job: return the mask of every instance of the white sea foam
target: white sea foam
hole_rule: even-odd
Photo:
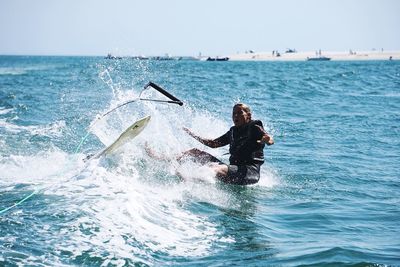
[[[275,186],[279,184],[279,176],[276,170],[275,170],[266,163],[267,164],[262,165],[260,175],[260,181],[256,184],[259,186],[267,187],[271,187]]]
[[[64,120],[56,121],[56,122],[45,125],[34,125],[24,126],[13,123],[17,118],[16,117],[12,120],[0,119],[0,127],[4,128],[7,131],[13,133],[19,133],[25,131],[31,134],[32,135],[37,135],[53,137],[58,137],[62,136],[62,131],[66,126],[66,124]]]
[[[233,243],[235,238],[230,238],[220,231],[217,226],[205,216],[193,212],[185,207],[194,201],[210,203],[224,208],[240,206],[240,200],[233,198],[229,192],[217,187],[211,171],[207,167],[195,166],[191,163],[181,165],[158,162],[148,157],[143,148],[145,142],[164,155],[171,158],[198,143],[194,142],[181,130],[181,126],[188,126],[208,136],[222,134],[226,123],[203,114],[198,114],[190,109],[182,110],[178,107],[158,107],[148,103],[147,110],[153,118],[146,129],[117,155],[106,158],[90,161],[85,169],[67,183],[54,188],[53,194],[67,196],[69,200],[67,210],[75,213],[77,209],[87,215],[74,222],[74,229],[82,229],[68,232],[68,238],[57,244],[59,250],[67,248],[76,256],[88,251],[94,256],[104,251],[110,253],[109,262],[116,258],[136,258],[143,261],[146,257],[146,251],[155,251],[174,256],[207,256],[214,250],[213,243]],[[194,178],[185,182],[169,183],[164,181],[169,177],[176,177],[176,170]],[[117,115],[122,122],[133,117],[128,110]],[[223,126],[201,128],[207,124]],[[102,129],[113,128],[105,122]],[[217,156],[222,156],[223,151],[214,151]],[[138,250],[139,246],[147,249]]]
[[[71,165],[68,154],[56,149],[49,151],[45,151],[35,155],[26,156],[20,155],[0,156],[0,165],[1,181],[4,185],[11,184],[25,183],[40,184],[49,182],[49,177],[55,177],[61,175],[63,175],[71,169],[75,169],[76,165]]]
[[[28,71],[24,68],[5,67],[0,67],[0,75],[20,75],[28,73],[26,72]]]
[[[12,108],[7,108],[9,109],[2,107],[0,107],[0,115],[8,114],[9,113],[15,109]]]
[[[28,73],[31,71],[39,71],[54,68],[55,66],[56,65],[49,64],[46,64],[42,65],[33,65],[22,67],[23,66],[17,67],[0,67],[0,76],[3,75],[23,75]]]
[[[197,215],[182,207],[188,199],[186,194],[194,192],[186,184],[168,185],[157,185],[146,183],[134,166],[121,168],[110,168],[106,161],[96,160],[89,163],[84,171],[74,178],[70,179],[68,183],[64,183],[47,190],[46,194],[57,194],[68,198],[68,204],[62,207],[66,212],[86,214],[74,222],[73,231],[69,230],[65,233],[59,233],[68,238],[57,242],[57,248],[64,251],[67,247],[75,256],[90,250],[92,255],[106,251],[111,254],[110,258],[132,258],[133,254],[139,258],[147,250],[156,251],[181,256],[190,255],[194,256],[207,255],[211,249],[211,244],[218,239],[219,235],[215,225],[202,216]],[[144,249],[139,251],[137,243]],[[197,246],[192,246],[194,241]]]
[[[51,213],[80,214],[77,218],[57,230],[43,232],[48,243],[58,252],[66,251],[76,257],[85,254],[102,257],[104,263],[124,264],[124,259],[144,262],[152,266],[147,253],[154,252],[174,256],[196,257],[209,255],[215,252],[216,244],[225,244],[235,242],[235,238],[226,235],[216,222],[199,212],[195,212],[189,207],[193,203],[208,203],[224,209],[241,209],[242,199],[217,185],[210,169],[190,162],[180,165],[176,161],[160,162],[149,157],[144,150],[145,143],[167,158],[172,159],[183,151],[193,147],[204,149],[216,156],[227,160],[226,148],[213,150],[205,147],[189,136],[182,130],[183,126],[189,127],[202,136],[211,138],[223,134],[229,126],[227,121],[216,118],[210,114],[197,111],[193,108],[142,102],[140,106],[135,103],[112,113],[107,118],[96,123],[92,130],[104,144],[109,144],[130,124],[145,114],[151,115],[152,119],[145,130],[116,154],[107,158],[101,158],[84,163],[81,159],[85,155],[71,155],[56,149],[29,156],[16,156],[0,157],[1,185],[7,187],[20,183],[31,184],[32,189],[44,188],[42,195],[59,197],[57,202],[53,204]],[[21,131],[25,130],[33,134],[47,134],[56,135],[66,124],[61,122],[39,127],[27,126],[18,126],[2,121],[8,130]],[[273,170],[266,168],[262,169],[260,186],[273,186],[276,180]],[[111,105],[130,99],[136,95],[118,93],[122,98]],[[180,183],[176,172],[184,174],[188,179]]]

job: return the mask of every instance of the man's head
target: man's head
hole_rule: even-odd
[[[241,126],[245,124],[251,120],[251,112],[250,108],[246,105],[242,103],[238,103],[234,105],[232,113],[232,119],[234,123],[235,126]]]

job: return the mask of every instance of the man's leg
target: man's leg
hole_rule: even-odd
[[[218,163],[222,163],[221,161],[212,155],[208,153],[195,148],[184,152],[179,156],[177,158],[178,161],[182,161],[189,158],[193,158],[194,160],[195,161],[202,164],[206,164],[211,162]]]

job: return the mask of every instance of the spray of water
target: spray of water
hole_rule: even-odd
[[[154,261],[149,255],[155,252],[172,256],[205,256],[215,250],[216,244],[226,244],[235,240],[226,236],[214,221],[193,209],[193,203],[203,202],[224,208],[240,207],[240,201],[234,194],[217,185],[209,168],[192,163],[179,164],[173,159],[182,152],[193,147],[205,150],[227,161],[227,147],[215,150],[203,146],[184,132],[182,126],[188,127],[203,137],[213,138],[222,134],[230,127],[230,122],[216,117],[204,110],[200,110],[190,105],[181,106],[146,102],[141,102],[125,106],[98,122],[91,132],[105,145],[109,145],[126,127],[145,115],[150,115],[152,119],[146,129],[132,141],[115,154],[84,163],[81,159],[86,156],[82,154],[71,154],[55,149],[28,157],[14,156],[0,159],[1,185],[11,191],[20,184],[25,183],[32,189],[41,184],[43,189],[37,201],[45,203],[49,197],[59,199],[35,212],[42,216],[62,216],[68,218],[53,229],[42,233],[58,254],[69,253],[72,258],[87,255],[91,257],[102,256],[105,262],[116,263],[116,259],[127,259],[144,262]],[[114,93],[109,106],[137,97],[134,91],[124,91],[113,83],[108,71],[104,71],[99,75]],[[260,186],[270,186],[274,184],[274,173],[267,169],[263,169]],[[149,156],[144,149],[146,145],[169,160],[161,162]],[[177,175],[177,171],[189,179],[183,183]],[[147,92],[147,97],[154,97],[154,92]],[[46,133],[50,130],[43,129],[42,133]]]

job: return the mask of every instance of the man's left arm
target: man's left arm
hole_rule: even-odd
[[[255,126],[259,129],[261,135],[261,139],[256,141],[259,143],[265,144],[269,146],[274,144],[274,140],[273,137],[268,134],[264,129],[262,125],[263,124],[259,125],[256,124]]]

